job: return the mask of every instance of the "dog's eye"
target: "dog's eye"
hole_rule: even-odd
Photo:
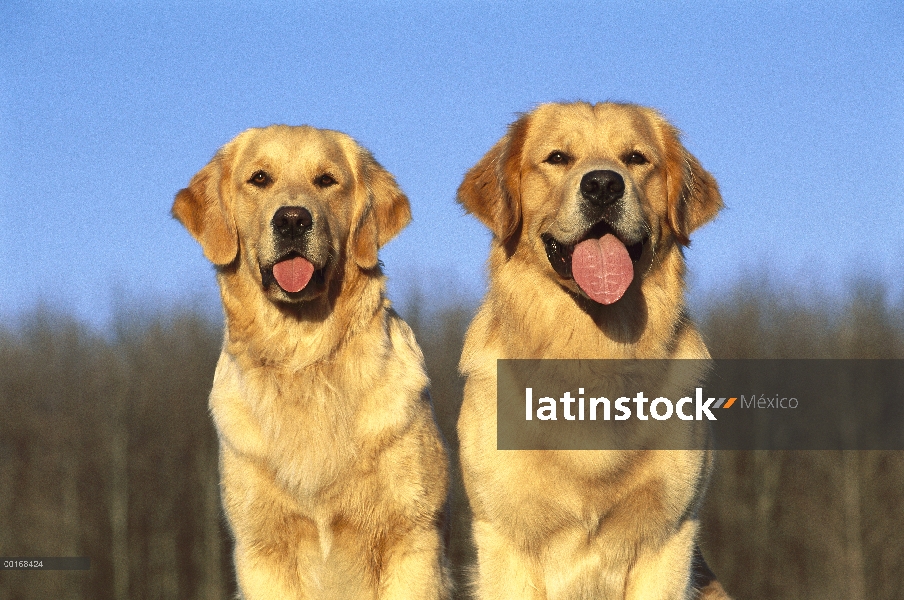
[[[316,178],[314,182],[316,186],[322,188],[326,188],[337,184],[337,181],[330,174],[326,173]]]
[[[625,164],[640,165],[646,164],[650,161],[640,152],[636,151],[632,151],[626,155],[623,160]]]
[[[247,182],[257,187],[262,188],[266,187],[272,183],[272,179],[270,175],[263,170],[259,170],[252,174],[251,178]]]
[[[548,157],[544,161],[544,162],[555,165],[566,165],[571,161],[571,157],[565,153],[557,150],[550,153]]]

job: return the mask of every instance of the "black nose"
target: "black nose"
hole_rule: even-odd
[[[291,206],[279,208],[274,215],[272,221],[272,225],[276,233],[284,237],[290,237],[299,236],[311,227],[312,223],[312,217],[309,211],[303,207]]]
[[[584,198],[593,203],[602,206],[612,203],[621,198],[624,194],[625,186],[623,178],[616,172],[609,170],[596,170],[587,173],[583,176],[580,185],[580,190]]]

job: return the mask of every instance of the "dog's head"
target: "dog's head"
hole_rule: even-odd
[[[490,228],[508,254],[533,255],[532,264],[543,264],[545,273],[569,290],[605,305],[618,301],[633,281],[656,267],[655,254],[689,244],[689,233],[714,217],[723,204],[715,180],[681,144],[677,130],[653,110],[628,104],[545,104],[514,122],[505,136],[467,173],[457,195],[460,203]]]
[[[171,212],[202,245],[205,256],[222,270],[242,262],[266,296],[278,303],[299,303],[319,297],[328,289],[332,278],[345,276],[347,268],[370,271],[378,267],[378,249],[392,238],[411,220],[410,205],[391,175],[346,134],[309,127],[273,126],[247,130],[225,145],[176,197]]]

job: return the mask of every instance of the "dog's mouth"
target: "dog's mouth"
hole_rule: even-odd
[[[326,277],[326,265],[318,267],[300,252],[294,251],[288,253],[277,260],[271,265],[260,267],[264,287],[278,286],[291,299],[302,299],[323,289]]]
[[[584,294],[596,302],[603,304],[611,304],[619,300],[624,294],[634,279],[634,266],[641,257],[648,236],[634,243],[626,244],[608,223],[601,221],[588,230],[581,240],[573,244],[565,244],[547,232],[541,235],[549,262],[557,274],[565,280],[574,280]]]

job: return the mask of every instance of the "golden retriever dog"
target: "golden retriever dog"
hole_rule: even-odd
[[[410,329],[389,306],[377,251],[410,221],[410,205],[391,175],[346,134],[309,127],[273,126],[246,131],[227,143],[175,198],[172,212],[202,246],[204,254],[215,266],[225,314],[225,337],[210,396],[210,407],[219,438],[223,505],[235,539],[235,563],[241,596],[246,599],[437,599],[449,597],[441,531],[447,492],[447,455],[433,418],[422,355]]]
[[[465,488],[474,514],[473,533],[477,549],[474,589],[479,600],[524,599],[651,599],[728,598],[696,551],[697,514],[712,461],[710,451],[525,450],[497,451],[497,359],[709,358],[707,348],[687,316],[684,297],[684,262],[682,250],[694,230],[714,217],[723,204],[715,180],[679,142],[678,132],[655,111],[631,104],[543,104],[511,125],[506,135],[467,173],[459,189],[458,201],[492,231],[488,292],[466,335],[460,369],[467,378],[458,429]]]

